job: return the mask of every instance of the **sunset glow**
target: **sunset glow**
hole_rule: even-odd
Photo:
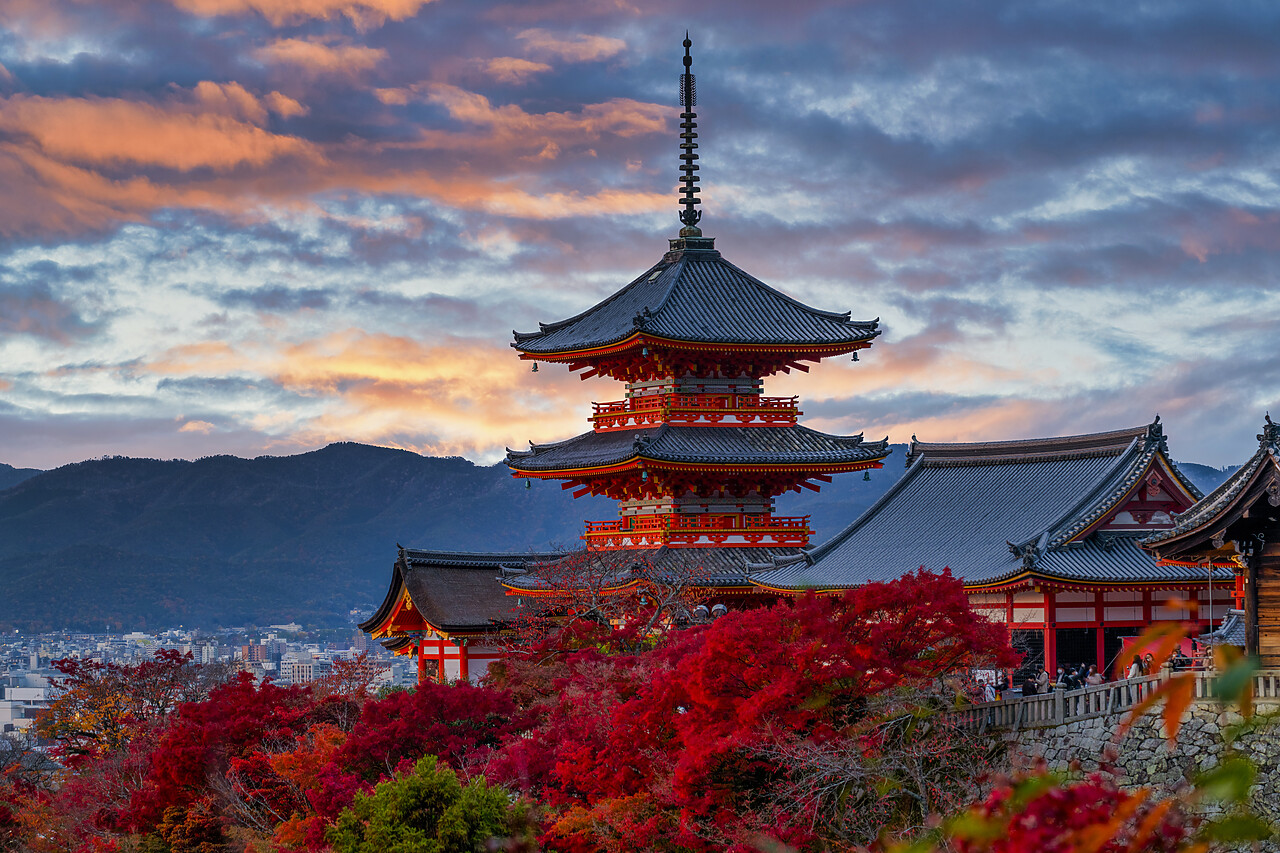
[[[47,468],[107,453],[167,458],[297,452],[345,439],[494,462],[509,448],[582,433],[589,401],[619,399],[620,386],[517,360],[510,334],[582,312],[656,263],[677,230],[677,79],[684,29],[692,31],[697,77],[704,231],[730,261],[808,305],[882,320],[885,333],[853,364],[846,358],[767,383],[765,393],[803,396],[804,423],[824,431],[903,441],[989,440],[1117,429],[1163,418],[1175,458],[1222,465],[1247,456],[1264,409],[1280,410],[1280,155],[1273,139],[1280,114],[1280,9],[1261,4],[737,3],[464,3],[453,0],[0,0],[0,463]]]

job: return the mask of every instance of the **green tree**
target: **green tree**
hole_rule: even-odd
[[[439,765],[436,756],[426,756],[417,762],[412,773],[395,777],[377,785],[373,795],[358,794],[352,806],[341,813],[336,824],[328,833],[328,839],[338,853],[471,853],[485,849],[492,839],[505,839],[517,825],[524,825],[523,810],[502,787],[488,787],[482,776],[463,787],[452,769]]]

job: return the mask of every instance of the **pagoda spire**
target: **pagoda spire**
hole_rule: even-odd
[[[679,233],[683,237],[699,237],[703,234],[697,226],[702,214],[696,207],[701,201],[697,195],[699,178],[697,174],[699,167],[696,162],[700,158],[697,153],[696,112],[692,109],[696,104],[695,78],[691,71],[692,60],[690,50],[692,44],[687,30],[683,44],[686,53],[683,58],[684,70],[680,78],[679,104],[685,109],[681,114],[680,154],[681,166],[681,205],[680,220],[684,226]]]

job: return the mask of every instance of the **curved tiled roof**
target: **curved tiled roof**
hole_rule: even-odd
[[[407,591],[416,609],[428,624],[442,632],[471,632],[487,630],[509,619],[515,604],[496,579],[506,569],[556,558],[558,553],[455,552],[412,549],[401,549],[394,567],[390,586],[384,601],[371,617],[358,626],[365,631],[375,631],[390,615],[403,592]]]
[[[814,309],[779,292],[723,259],[709,238],[679,242],[708,246],[674,251],[621,290],[581,314],[556,323],[542,324],[539,332],[515,333],[515,349],[532,355],[591,349],[618,343],[639,332],[679,341],[749,345],[824,345],[865,342],[879,335],[878,321],[852,321],[848,312],[841,314]]]
[[[1158,566],[1137,548],[1138,536],[1114,535],[1071,541],[1113,510],[1129,494],[1157,459],[1193,497],[1200,493],[1165,456],[1165,443],[1158,421],[1149,426],[1088,435],[1009,442],[928,444],[913,440],[907,473],[855,522],[828,542],[806,552],[806,560],[754,576],[755,583],[778,589],[843,588],[895,577],[923,566],[936,572],[948,567],[970,585],[996,583],[1028,572],[1075,581],[1171,581],[1201,570]]]
[[[1220,516],[1226,513],[1254,480],[1260,469],[1268,465],[1280,469],[1280,425],[1272,423],[1268,417],[1262,433],[1257,436],[1259,448],[1249,460],[1215,489],[1178,517],[1173,527],[1147,537],[1144,541],[1145,546],[1152,548],[1171,539],[1183,537],[1199,528],[1218,524]]]
[[[586,433],[554,444],[532,445],[529,451],[508,451],[507,465],[516,471],[527,472],[555,471],[615,465],[637,458],[660,462],[718,465],[835,465],[877,461],[889,455],[888,440],[864,442],[861,436],[833,436],[798,425],[771,427],[721,427],[664,425],[654,428]]]
[[[751,572],[780,560],[784,561],[799,554],[800,549],[792,547],[663,548],[608,551],[606,559],[613,559],[625,564],[627,557],[646,560],[660,576],[666,570],[684,575],[684,580],[693,585],[706,588],[749,587]],[[547,583],[539,573],[541,566],[535,562],[515,570],[508,570],[503,573],[502,584],[514,590],[538,590],[547,588]],[[626,585],[633,577],[627,565],[621,565],[612,585]]]

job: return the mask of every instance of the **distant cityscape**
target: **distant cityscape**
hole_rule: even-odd
[[[158,650],[169,649],[191,655],[194,663],[207,664],[221,663],[251,674],[259,682],[269,679],[280,685],[307,684],[328,674],[335,661],[353,659],[364,653],[385,667],[374,688],[411,687],[417,683],[417,670],[411,658],[396,657],[357,628],[308,630],[295,622],[260,627],[232,627],[213,630],[174,628],[152,633],[139,631],[122,634],[59,632],[0,635],[0,734],[25,732],[34,724],[39,712],[57,696],[59,672],[51,665],[54,661],[68,658],[131,666],[152,658]],[[352,613],[353,618],[362,618],[368,614]]]

